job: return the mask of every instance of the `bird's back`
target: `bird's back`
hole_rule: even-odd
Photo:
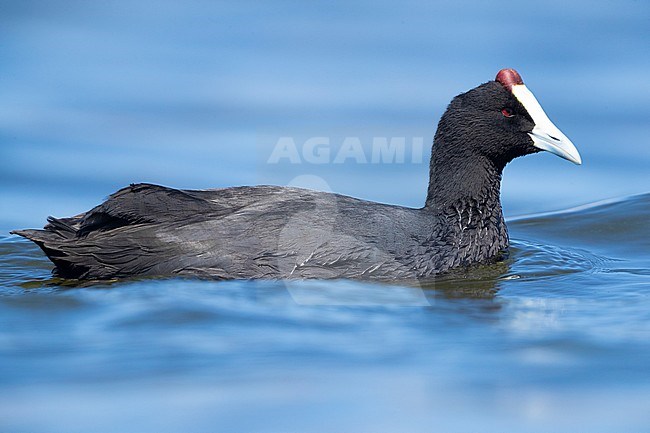
[[[185,191],[147,184],[137,184],[120,190],[103,203],[86,213],[73,218],[61,219],[50,218],[45,230],[28,230],[15,232],[36,242],[56,265],[58,275],[68,278],[100,279],[146,275],[188,275],[221,279],[242,278],[366,278],[371,279],[416,278],[424,272],[436,273],[435,251],[426,246],[435,235],[438,221],[434,215],[423,219],[420,210],[369,202],[340,195],[300,189],[268,186],[242,187],[200,191]]]

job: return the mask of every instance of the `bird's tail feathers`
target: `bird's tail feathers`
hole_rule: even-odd
[[[75,226],[75,218],[58,219],[53,217],[48,217],[48,224],[42,229],[37,229],[15,230],[9,233],[18,235],[31,241],[38,245],[47,256],[56,266],[55,274],[67,278],[81,278],[88,271],[87,267],[75,264],[74,258],[70,256],[65,246],[68,241],[75,238],[77,234],[77,230]]]

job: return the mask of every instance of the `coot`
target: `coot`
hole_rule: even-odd
[[[12,232],[35,242],[56,266],[55,274],[63,278],[102,279],[138,276],[172,276],[177,275],[223,279],[287,278],[421,279],[431,277],[454,268],[499,261],[508,248],[508,236],[500,202],[501,171],[513,158],[545,150],[578,164],[582,159],[571,141],[555,127],[514,69],[502,69],[496,78],[454,98],[439,122],[432,149],[429,187],[424,207],[416,209],[371,202],[336,194],[276,186],[237,187],[211,190],[180,190],[149,184],[134,184],[115,193],[105,202],[85,213],[71,218],[49,218],[44,230],[20,230]]]

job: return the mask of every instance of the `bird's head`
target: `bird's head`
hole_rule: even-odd
[[[476,156],[488,158],[500,170],[513,158],[545,150],[577,164],[582,162],[579,152],[570,140],[552,123],[531,91],[527,88],[518,72],[513,69],[502,69],[497,75],[495,80],[481,85],[454,98],[442,118],[436,136],[436,142],[444,147],[443,152],[448,157],[460,156],[469,160]]]

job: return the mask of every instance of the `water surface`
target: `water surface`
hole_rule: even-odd
[[[643,431],[649,424],[650,394],[650,195],[642,195],[572,211],[519,219],[509,223],[513,240],[511,255],[505,263],[458,272],[422,286],[383,285],[344,281],[278,282],[214,282],[177,279],[124,281],[71,287],[49,276],[50,265],[37,248],[24,240],[5,238],[0,241],[0,326],[1,418],[8,431],[108,431],[137,429],[149,431],[210,431],[215,422],[225,431],[331,431],[355,426],[368,431],[425,431],[433,424],[458,432],[481,426],[488,431],[569,431],[587,426],[589,431]]]

